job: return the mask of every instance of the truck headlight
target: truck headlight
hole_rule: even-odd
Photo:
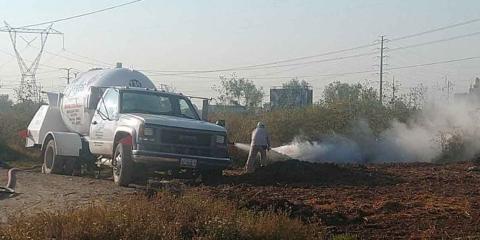
[[[224,144],[225,142],[225,136],[220,135],[216,135],[216,143],[219,144]]]
[[[144,127],[144,125],[141,125],[139,129],[139,140],[153,142],[155,141],[155,132],[154,128],[148,127]]]
[[[146,136],[153,136],[154,134],[154,130],[153,128],[145,127],[143,130],[143,135]]]

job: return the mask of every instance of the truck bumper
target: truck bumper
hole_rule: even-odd
[[[195,156],[179,154],[166,153],[150,151],[142,150],[132,150],[132,158],[135,163],[140,163],[149,166],[159,166],[168,167],[187,168],[210,169],[217,169],[221,168],[224,169],[230,166],[232,162],[230,158],[215,158],[211,157]],[[196,161],[194,165],[191,164],[185,165],[182,162],[192,163],[192,160]]]

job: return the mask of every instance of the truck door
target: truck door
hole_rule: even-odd
[[[117,121],[119,116],[119,94],[118,89],[108,89],[100,100],[96,111],[92,119],[90,127],[90,141],[89,143],[90,151],[95,154],[101,154],[108,155],[112,154],[113,150],[113,145],[115,130],[117,125]]]

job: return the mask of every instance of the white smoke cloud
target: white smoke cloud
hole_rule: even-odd
[[[365,120],[355,123],[351,134],[347,136],[341,136],[337,135],[322,137],[320,141],[314,142],[303,141],[297,138],[290,144],[273,149],[278,152],[300,160],[320,162],[337,162],[341,163],[350,162],[429,162],[445,158],[453,160],[471,160],[480,150],[480,119],[479,108],[480,104],[463,102],[458,102],[454,104],[432,104],[428,106],[405,123],[395,121],[391,122],[390,127],[379,135],[375,137]]]

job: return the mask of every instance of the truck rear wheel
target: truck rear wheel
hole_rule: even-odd
[[[44,162],[42,168],[42,172],[46,173],[47,174],[61,174],[63,171],[64,162],[64,158],[61,156],[56,155],[56,150],[55,143],[54,139],[50,139],[47,144],[43,155],[44,159]]]
[[[81,171],[80,159],[77,157],[70,157],[62,159],[64,160],[64,174],[67,175],[79,176]]]
[[[118,143],[115,150],[114,157],[113,162],[114,160],[113,175],[114,181],[117,185],[122,186],[128,186],[132,179],[133,166],[132,155],[132,151],[131,146],[122,144],[123,143]]]

